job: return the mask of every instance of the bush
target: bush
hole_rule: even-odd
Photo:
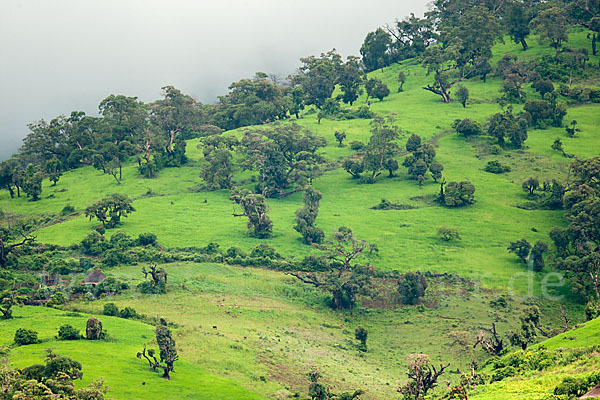
[[[56,293],[52,294],[49,300],[46,304],[49,307],[55,307],[55,306],[64,304],[66,302],[66,298],[64,294],[61,292],[54,292]]]
[[[319,257],[308,255],[303,259],[301,263],[301,267],[303,271],[313,272],[322,271],[326,271],[328,267],[327,263],[324,257]]]
[[[109,316],[118,316],[119,314],[119,310],[117,306],[113,303],[106,303],[104,306],[103,310],[103,314]]]
[[[258,245],[252,249],[250,256],[253,258],[261,258],[276,259],[280,259],[281,255],[277,252],[275,248],[267,244],[262,244]]]
[[[353,141],[349,143],[350,147],[353,151],[359,151],[363,149],[365,144],[359,141]]]
[[[425,276],[419,272],[409,272],[401,276],[398,282],[398,291],[403,303],[409,305],[414,305],[418,303],[420,299],[424,296],[428,285]]]
[[[484,170],[491,173],[498,174],[509,172],[511,171],[511,167],[502,164],[497,160],[493,160],[488,162]]]
[[[138,236],[138,237],[136,241],[136,244],[140,246],[155,245],[157,242],[157,237],[155,234],[151,233],[143,233]]]
[[[449,182],[446,186],[445,190],[443,194],[443,201],[446,206],[453,207],[460,207],[476,203],[475,202],[474,198],[475,186],[468,181],[463,181],[461,182]]]
[[[60,327],[58,333],[58,340],[77,340],[81,339],[81,335],[80,335],[79,331],[72,326],[67,324]]]
[[[482,134],[483,130],[480,124],[475,121],[471,120],[467,118],[468,119],[458,120],[454,122],[454,127],[457,133],[461,134],[468,138],[468,137],[480,135]]]
[[[136,310],[131,307],[126,307],[119,312],[119,316],[120,318],[129,319],[133,319],[138,317]]]
[[[14,342],[18,345],[26,345],[38,343],[38,332],[28,329],[23,328],[19,328],[15,333],[14,338]]]
[[[441,226],[438,230],[438,235],[440,239],[447,242],[451,241],[456,240],[456,239],[461,240],[461,238],[459,232],[456,228],[452,227],[445,226]]]
[[[75,208],[71,205],[67,205],[62,209],[61,214],[64,216],[71,214],[75,212]]]
[[[226,256],[230,258],[245,257],[246,257],[246,255],[242,250],[237,247],[231,246],[233,247],[228,248],[226,252]]]

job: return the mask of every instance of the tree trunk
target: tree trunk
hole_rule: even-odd
[[[521,38],[520,41],[520,42],[522,46],[522,50],[525,51],[528,49],[528,46],[525,40],[525,38]]]

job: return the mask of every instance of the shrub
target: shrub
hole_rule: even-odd
[[[328,266],[326,261],[323,257],[319,257],[308,255],[302,260],[301,264],[302,270],[312,272],[322,271],[326,271]]]
[[[499,174],[508,172],[512,171],[510,167],[502,164],[497,160],[493,160],[488,162],[485,168],[485,171],[490,173]]]
[[[136,244],[140,246],[155,245],[157,241],[157,237],[155,234],[151,233],[143,233],[138,236],[138,237],[136,241]]]
[[[122,318],[129,319],[133,319],[138,317],[136,310],[131,307],[126,307],[119,312],[119,317]]]
[[[277,252],[275,248],[267,244],[262,244],[258,245],[252,249],[250,256],[254,258],[259,258],[280,259],[281,255]]]
[[[62,215],[65,216],[71,214],[75,212],[75,208],[71,205],[65,205],[61,212]]]
[[[55,307],[55,306],[64,304],[66,302],[66,298],[64,294],[61,292],[54,292],[56,293],[52,294],[49,300],[46,304],[49,307]]]
[[[461,238],[459,232],[456,228],[452,227],[445,226],[441,226],[438,230],[438,235],[440,239],[447,242],[451,241],[456,240],[456,239],[461,240]]]
[[[398,282],[398,291],[402,301],[405,304],[412,305],[417,304],[420,299],[424,296],[428,285],[425,276],[419,272],[409,272],[401,276]]]
[[[104,306],[103,310],[103,314],[109,316],[118,316],[119,314],[119,310],[117,306],[113,303],[106,303]]]
[[[81,335],[80,335],[79,331],[72,326],[67,324],[60,327],[58,333],[58,339],[61,340],[77,340],[81,339]]]
[[[359,141],[353,141],[349,143],[350,147],[353,151],[359,151],[363,149],[365,144]]]
[[[446,186],[445,190],[443,194],[443,202],[446,206],[453,207],[460,207],[476,203],[475,202],[474,198],[475,186],[468,181],[463,181],[461,182],[449,182]]]
[[[29,329],[23,328],[19,328],[15,333],[14,338],[14,342],[18,345],[26,345],[38,343],[38,332]]]
[[[240,257],[245,257],[246,255],[242,250],[237,247],[231,246],[233,247],[228,248],[226,252],[227,257],[233,258]]]
[[[468,138],[468,137],[480,135],[482,134],[483,130],[480,124],[474,121],[467,118],[459,121],[455,121],[454,127],[457,133],[461,134]]]

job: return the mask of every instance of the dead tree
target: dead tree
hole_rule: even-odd
[[[415,400],[422,400],[427,396],[427,392],[437,386],[437,382],[440,376],[444,374],[445,370],[449,367],[449,363],[445,365],[441,364],[436,368],[431,362],[429,358],[426,354],[411,354],[409,357],[409,366],[407,372],[409,380],[406,384],[398,389],[398,391],[408,397],[409,396]]]
[[[501,354],[505,347],[503,339],[501,339],[497,332],[496,327],[496,323],[494,322],[490,331],[491,336],[482,330],[479,333],[474,344],[473,348],[475,348],[479,345],[489,354],[497,356]]]

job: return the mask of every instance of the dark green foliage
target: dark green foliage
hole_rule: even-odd
[[[402,71],[400,71],[397,78],[400,85],[398,89],[398,92],[403,92],[403,86],[406,81],[406,74]]]
[[[314,105],[321,110],[326,100],[330,98],[333,92],[338,75],[342,65],[342,58],[333,50],[326,53],[322,53],[319,57],[311,56],[299,59],[303,63],[298,70],[298,74],[291,77],[292,83],[302,87],[304,93],[305,105]]]
[[[139,317],[138,312],[137,314],[136,310],[131,307],[126,307],[119,311],[119,315],[117,315],[121,318],[128,319],[134,319]]]
[[[310,186],[308,186],[304,191],[303,197],[304,201],[304,207],[296,211],[296,224],[293,228],[302,235],[304,243],[310,245],[314,243],[322,243],[324,236],[324,232],[314,225],[316,219],[318,214],[319,203],[322,197],[321,193]]]
[[[365,154],[363,159],[364,169],[372,172],[371,177],[374,179],[381,174],[381,170],[386,169],[386,164],[398,154],[400,149],[396,142],[399,135],[399,130],[397,126],[393,125],[393,119],[386,120],[380,117],[376,117],[371,123],[371,136],[367,145],[364,150]]]
[[[553,394],[559,396],[569,396],[565,398],[578,398],[600,383],[600,373],[595,372],[585,377],[569,377],[563,378],[562,382],[555,387]]]
[[[95,217],[100,221],[105,228],[113,228],[119,224],[122,217],[127,217],[130,213],[135,211],[135,208],[131,205],[131,201],[127,195],[118,193],[116,193],[106,197],[99,201],[87,207],[84,214],[91,219]]]
[[[542,98],[544,98],[546,93],[550,93],[554,91],[554,86],[551,81],[541,79],[533,83],[533,88],[539,93]]]
[[[335,131],[334,135],[336,140],[339,144],[339,148],[343,146],[343,141],[346,137],[346,133],[342,131]]]
[[[234,169],[232,152],[227,148],[218,147],[216,148],[213,147],[206,155],[206,152],[204,158],[206,162],[201,168],[200,177],[205,181],[208,188],[212,190],[225,189],[230,189],[232,186],[232,181]]]
[[[391,36],[380,27],[376,31],[368,33],[360,49],[360,53],[362,57],[362,62],[366,72],[370,72],[380,68],[388,66],[390,62],[389,48],[392,42]]]
[[[530,29],[529,24],[531,20],[531,10],[526,6],[528,5],[518,2],[510,4],[506,13],[506,26],[511,39],[516,43],[520,43],[524,52],[528,47],[526,39],[530,33]]]
[[[600,317],[600,300],[591,300],[587,302],[585,309],[586,320],[589,321],[596,318]]]
[[[461,240],[460,234],[458,230],[454,227],[445,226],[441,226],[438,230],[438,235],[440,239],[447,242],[457,240]]]
[[[588,296],[590,300],[600,298],[600,187],[600,157],[574,161],[571,168],[572,174],[572,179],[569,189],[564,196],[565,217],[569,225],[565,229],[555,228],[549,233],[556,247],[557,251],[555,266],[565,272],[573,285],[575,290]]]
[[[487,172],[498,174],[506,173],[511,171],[511,169],[509,166],[501,164],[498,160],[491,160],[493,161],[489,161],[484,169]]]
[[[43,175],[37,166],[32,165],[34,164],[29,164],[26,169],[22,179],[21,189],[26,193],[28,197],[31,197],[31,201],[35,201],[39,200],[42,193],[42,185]]]
[[[113,303],[106,303],[104,306],[103,311],[103,315],[112,316],[118,316],[119,314],[119,310],[117,306]]]
[[[405,210],[418,208],[412,205],[404,204],[393,203],[386,199],[382,198],[379,204],[375,205],[376,206],[371,207],[371,209],[378,210]]]
[[[244,157],[242,164],[242,170],[255,170],[258,174],[258,184],[257,191],[266,197],[280,197],[294,192],[310,183],[323,173],[323,166],[325,159],[317,153],[318,149],[325,146],[326,142],[324,138],[296,124],[277,125],[273,128],[262,131],[255,130],[245,132],[241,144]]]
[[[147,352],[145,344],[143,351],[137,353],[137,358],[145,358],[154,371],[158,368],[163,369],[163,378],[170,380],[170,372],[174,372],[174,364],[178,359],[176,344],[173,338],[170,330],[166,325],[166,321],[161,318],[160,323],[155,330],[156,342],[158,346],[160,360],[156,358],[156,351],[150,348]]]
[[[320,247],[325,251],[325,257],[328,262],[328,271],[322,274],[308,273],[303,274],[295,272],[290,273],[303,282],[328,291],[331,295],[331,307],[337,309],[347,308],[352,309],[359,294],[366,294],[370,292],[372,284],[373,269],[354,264],[364,253],[372,254],[377,251],[376,246],[370,244],[365,241],[356,239],[352,231],[346,227],[339,227],[331,239]]]
[[[398,293],[403,304],[410,305],[418,304],[421,298],[425,296],[426,290],[428,285],[425,276],[419,272],[408,272],[400,277],[398,281]]]
[[[125,282],[109,276],[101,282],[96,285],[93,291],[94,295],[98,298],[104,296],[113,296],[121,293],[129,288],[129,285]]]
[[[518,256],[523,263],[527,263],[527,259],[529,255],[530,251],[532,247],[530,243],[525,239],[520,239],[515,242],[511,242],[507,250],[512,253]]]
[[[463,181],[459,182],[450,182],[446,184],[441,196],[442,203],[449,207],[461,207],[476,203],[475,202],[474,196],[475,190],[475,186],[468,181]]]
[[[363,149],[365,144],[359,141],[352,141],[351,143],[350,141],[350,146],[353,151],[359,151]]]
[[[528,124],[526,118],[523,116],[516,116],[509,110],[503,113],[497,113],[491,116],[488,121],[487,128],[488,135],[489,135],[497,139],[499,145],[504,146],[507,138],[509,140],[513,148],[521,148],[527,137],[527,128]]]
[[[531,25],[535,33],[539,35],[540,40],[546,41],[546,40],[550,42],[550,46],[554,48],[556,52],[556,58],[558,56],[562,43],[568,40],[567,29],[568,24],[566,14],[563,7],[551,6],[541,10],[535,18],[531,21]]]
[[[18,345],[26,345],[38,343],[38,332],[28,329],[24,328],[20,328],[15,332],[14,339],[14,343]]]
[[[277,252],[275,248],[268,244],[262,243],[253,248],[251,252],[250,256],[254,258],[279,259],[283,257]]]
[[[536,306],[531,306],[526,310],[524,315],[520,317],[521,325],[520,331],[514,331],[509,334],[509,338],[512,345],[519,346],[524,350],[527,348],[528,344],[533,343],[537,335],[537,331],[540,327],[540,322],[541,314],[540,309]]]
[[[407,141],[405,147],[408,152],[415,152],[421,145],[421,140],[420,136],[416,134],[412,134]]]
[[[253,194],[244,189],[245,190],[235,191],[231,194],[230,199],[235,203],[241,206],[244,212],[243,214],[234,214],[234,217],[248,217],[248,222],[247,227],[252,236],[262,239],[270,237],[272,233],[272,222],[267,213],[269,209],[264,196],[259,194]]]
[[[91,233],[82,240],[81,244],[84,254],[89,255],[99,255],[103,253],[108,247],[108,243],[105,242],[105,237],[96,231],[92,231]]]
[[[345,159],[342,165],[345,171],[349,173],[352,177],[356,179],[360,178],[362,172],[364,172],[364,167],[363,160],[361,159],[357,159],[347,158],[349,159]]]
[[[545,242],[537,241],[531,250],[530,257],[534,271],[538,272],[542,271],[545,265],[545,260],[544,262],[543,254],[549,250],[548,246]]]
[[[379,101],[383,101],[384,98],[390,95],[390,91],[388,87],[385,83],[381,82],[378,82],[374,87],[370,95],[372,97],[379,99]]]
[[[470,119],[466,118],[467,119],[459,120],[455,121],[454,127],[457,133],[461,134],[468,138],[472,136],[476,136],[482,134],[483,130],[480,124]]]
[[[539,189],[540,185],[538,179],[533,177],[531,177],[526,180],[522,182],[522,187],[523,191],[527,192],[530,196],[533,196],[535,191]]]
[[[556,100],[555,93],[552,93],[546,96],[550,101],[540,100],[530,100],[526,102],[523,108],[531,117],[531,125],[543,128],[548,124],[555,127],[561,127],[563,119],[566,114],[566,106],[562,103],[557,103]]]
[[[343,64],[339,70],[336,82],[339,86],[343,94],[342,94],[341,98],[343,102],[352,105],[357,99],[362,92],[362,74],[360,60],[358,57],[353,56],[349,56],[346,63]]]
[[[155,265],[150,265],[147,270],[145,266],[141,269],[144,276],[145,281],[137,285],[139,291],[140,290],[142,293],[151,294],[163,294],[167,292],[166,286],[167,282],[168,275],[164,269],[165,268],[159,268]],[[147,277],[150,276],[150,279]]]
[[[62,325],[59,329],[57,338],[60,340],[78,340],[82,338],[81,334],[80,333],[77,329],[70,325],[66,324],[67,325]]]
[[[157,237],[155,234],[148,232],[140,234],[139,235],[137,239],[136,242],[137,245],[142,246],[156,245],[157,243]]]
[[[455,94],[456,99],[462,104],[462,105],[464,109],[469,98],[469,92],[467,88],[463,85],[458,85]]]
[[[441,178],[441,171],[444,169],[442,165],[433,161],[436,155],[435,149],[433,145],[428,143],[422,143],[420,146],[404,159],[403,166],[407,167],[409,175],[414,179],[418,181],[421,186],[428,170],[430,170],[434,179],[437,181],[437,179]],[[406,147],[409,148],[414,148],[414,146],[420,139],[417,135],[415,139],[411,136],[407,142]]]
[[[355,330],[355,338],[360,341],[359,350],[365,352],[367,351],[367,346],[366,342],[367,342],[368,333],[367,329],[361,326],[358,326]]]
[[[47,161],[44,166],[45,173],[46,173],[49,179],[54,184],[51,186],[56,186],[57,183],[62,175],[63,169],[62,163],[55,155],[53,158]]]

